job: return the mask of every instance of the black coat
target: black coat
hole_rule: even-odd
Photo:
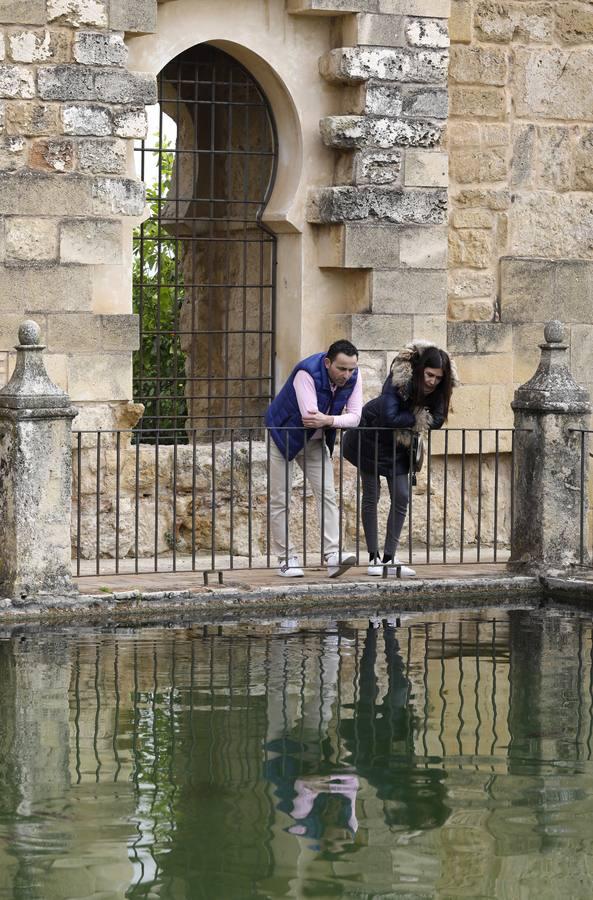
[[[367,402],[363,407],[359,428],[348,430],[343,437],[343,454],[346,459],[366,474],[374,474],[386,476],[408,474],[410,467],[411,432],[402,429],[413,429],[416,424],[416,417],[413,410],[413,404],[409,397],[410,384],[402,388],[394,386],[390,375],[384,383],[381,395]],[[438,389],[426,398],[425,406],[429,409],[433,420],[431,428],[441,428],[444,422],[442,393]]]

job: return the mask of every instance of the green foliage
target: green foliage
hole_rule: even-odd
[[[153,184],[147,186],[147,199],[151,212],[150,218],[135,230],[133,250],[133,310],[140,315],[141,349],[134,354],[134,397],[145,404],[145,412],[140,426],[151,428],[158,426],[162,429],[183,428],[187,410],[185,398],[185,358],[176,335],[177,315],[183,301],[183,281],[177,240],[160,224],[160,210],[167,201],[173,171],[174,153],[164,141],[160,150],[153,153],[158,165],[160,157],[160,186],[158,174]]]

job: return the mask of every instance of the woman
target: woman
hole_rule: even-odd
[[[344,457],[360,469],[362,488],[362,519],[369,556],[368,574],[380,576],[387,565],[387,575],[395,575],[401,565],[401,576],[414,577],[415,570],[401,564],[396,555],[400,536],[406,516],[409,494],[410,449],[413,431],[424,435],[429,429],[442,427],[448,416],[452,390],[458,383],[455,367],[448,354],[430,342],[418,340],[408,345],[395,356],[390,368],[390,373],[383,386],[381,395],[364,404],[360,425],[361,431],[351,430],[344,436]],[[379,551],[377,511],[380,494],[380,476],[385,477],[390,493],[391,503],[382,560]],[[392,429],[409,429],[400,432]]]

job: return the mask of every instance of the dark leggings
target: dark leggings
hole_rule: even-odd
[[[409,496],[409,474],[396,475],[394,480],[393,475],[385,476],[388,485],[391,501],[390,511],[387,522],[384,550],[384,555],[391,559],[395,556],[400,536],[406,516]],[[363,527],[369,554],[373,556],[379,556],[378,523],[377,511],[381,488],[380,477],[373,474],[367,474],[361,472],[362,495],[361,510]]]

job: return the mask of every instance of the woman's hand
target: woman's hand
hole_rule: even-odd
[[[333,425],[333,416],[327,415],[317,411],[307,411],[307,413],[302,416],[303,425],[307,428],[319,428],[328,427]]]

